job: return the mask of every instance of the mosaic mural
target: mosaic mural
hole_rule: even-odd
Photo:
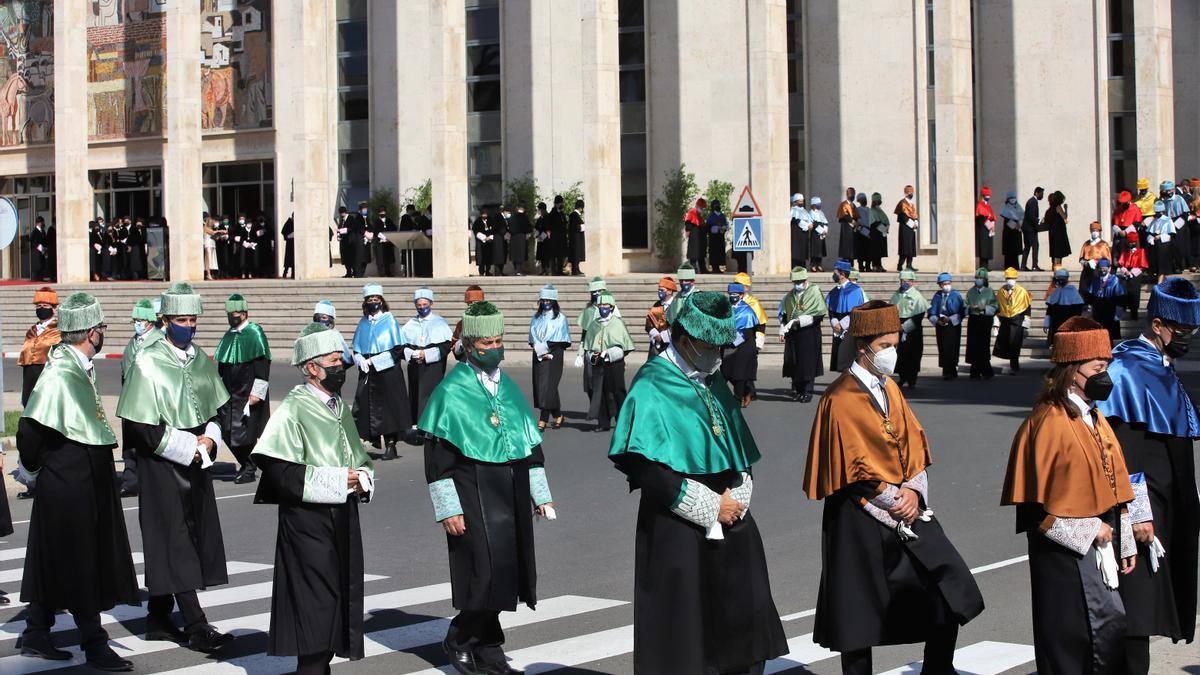
[[[87,31],[88,53],[88,97],[89,135],[92,140],[100,140],[161,135],[164,127],[163,112],[165,100],[166,77],[165,14],[167,0],[87,0],[89,8]]]
[[[201,0],[202,26],[202,128],[206,130],[225,130],[270,127],[272,119],[270,16],[271,0]]]
[[[49,142],[53,139],[53,0],[6,0],[0,3],[0,84],[0,141],[0,147]]]

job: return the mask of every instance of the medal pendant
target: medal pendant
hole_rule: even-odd
[[[720,426],[716,424],[712,425],[712,430],[715,436],[720,437],[722,433],[722,430]]]
[[[493,427],[500,427],[501,421],[497,414],[493,412],[490,417],[490,422]]]

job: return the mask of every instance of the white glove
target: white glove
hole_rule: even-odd
[[[343,227],[338,229],[337,232],[340,235],[344,235],[348,233],[348,228]]]
[[[383,243],[387,243],[388,241],[385,235],[381,233],[378,236],[379,241]]]
[[[1048,315],[1046,315],[1043,320],[1043,324],[1042,327],[1043,331],[1048,333],[1049,328],[1051,323],[1051,317]]]
[[[755,337],[755,342],[757,350],[762,350],[765,345],[765,334],[756,332]]]
[[[548,354],[549,354],[549,348],[547,343],[543,342],[535,342],[533,345],[536,357],[540,359]]]
[[[1162,234],[1158,236],[1158,242],[1164,244],[1170,242],[1172,238],[1170,234]]]
[[[363,238],[368,241],[374,239],[375,235],[373,232],[368,231]]]
[[[243,244],[242,244],[244,248],[249,249],[253,246],[252,245],[250,242],[243,242]]]
[[[906,334],[911,332],[915,329],[916,325],[914,321],[910,318],[903,321],[901,326],[902,332]]]
[[[361,354],[355,353],[353,359],[354,357],[354,362],[360,369],[364,373],[368,372],[370,364],[369,365],[369,360],[365,359]]]
[[[101,252],[102,248],[100,244],[93,244],[93,249],[97,252]]]
[[[916,219],[912,219],[907,223],[910,228],[914,230],[918,229],[919,225],[918,221]]]
[[[793,320],[780,325],[779,330],[779,335],[782,339],[792,328],[796,322],[796,320]]]
[[[1087,265],[1092,269],[1096,269],[1098,261],[1093,259],[1087,261]]]
[[[1156,535],[1148,546],[1149,550],[1149,557],[1152,573],[1157,573],[1159,566],[1159,559],[1166,556],[1166,551]]]
[[[1101,571],[1104,583],[1110,589],[1117,589],[1119,585],[1119,570],[1118,566],[1111,542],[1096,546],[1096,562],[1097,568]]]
[[[579,232],[582,233],[586,232],[586,225],[581,223],[579,227]]]
[[[949,316],[949,320],[953,326],[958,326],[961,322],[961,316],[957,313]]]
[[[1022,326],[1023,330],[1029,330],[1031,325],[1030,319],[1028,316],[1023,319]]]
[[[413,360],[415,354],[415,350],[406,346],[403,350],[404,358],[405,361],[409,361]]]
[[[1136,277],[1141,275],[1143,271],[1141,268],[1135,268],[1137,267],[1130,269],[1130,273],[1131,277]]]
[[[265,233],[265,230],[261,229],[260,229],[256,231],[256,236],[262,237]]]
[[[487,241],[487,237],[484,233],[479,233],[475,235],[477,239],[482,242],[486,242]]]

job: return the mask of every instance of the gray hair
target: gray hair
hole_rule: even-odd
[[[61,344],[70,345],[77,345],[86,341],[87,339],[87,335],[94,327],[77,331],[65,332],[60,333],[60,338]]]

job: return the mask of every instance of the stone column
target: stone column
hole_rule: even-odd
[[[1139,175],[1150,179],[1152,189],[1157,189],[1157,182],[1175,179],[1174,99],[1172,31],[1172,0],[1139,0],[1134,11],[1134,33],[1138,171]]]
[[[938,254],[939,270],[963,273],[974,270],[975,259],[973,207],[975,191],[975,168],[973,116],[972,33],[970,6],[957,0],[934,0],[934,34],[935,78],[934,99],[936,126],[936,199],[938,218]]]
[[[789,106],[787,96],[780,94],[787,91],[787,16],[785,0],[749,0],[746,25],[749,82],[748,119],[753,120],[749,128],[750,184],[763,214],[765,250],[755,255],[752,271],[756,274],[776,274],[789,272],[791,265],[789,206]],[[726,206],[727,212],[733,209],[731,204]]]
[[[173,2],[166,13],[167,75],[166,101],[167,139],[164,150],[163,169],[163,205],[170,231],[169,242],[169,277],[171,281],[189,281],[203,279],[203,231],[200,225],[203,211],[201,160],[201,23],[199,2]]]
[[[333,220],[338,183],[336,156],[336,98],[330,93],[336,90],[336,53],[331,47],[335,42],[336,16],[334,0],[309,0],[292,11],[274,13],[274,50],[276,150],[275,163],[277,215],[281,223],[294,214],[296,279],[327,278],[331,276],[330,263],[329,229]]]
[[[435,278],[467,276],[471,267],[468,257],[469,236],[466,145],[466,93],[465,0],[431,0],[429,39],[431,66],[428,86],[431,92],[431,119],[433,223],[433,274]]]
[[[396,50],[397,65],[396,70],[396,99],[390,102],[396,109],[398,148],[396,176],[398,188],[401,192],[420,185],[432,177],[431,111],[433,98],[430,85],[432,58],[428,40],[435,30],[430,21],[432,3],[428,0],[397,2],[397,23],[394,37],[400,44]]]
[[[580,79],[583,120],[579,154],[583,159],[583,188],[586,199],[586,228],[587,260],[583,269],[596,274],[613,274],[623,271],[622,242],[620,133],[621,128],[618,78],[618,0],[582,0],[582,14],[580,52],[582,75]]]
[[[401,144],[397,119],[398,114],[409,103],[399,89],[398,78],[401,61],[414,57],[421,51],[408,38],[414,35],[413,27],[399,22],[400,5],[425,5],[421,2],[383,2],[370,4],[368,8],[369,113],[370,141],[370,183],[372,190],[393,189],[399,194],[406,186],[399,186],[400,152]],[[400,218],[398,214],[388,214],[394,219]]]
[[[54,105],[55,217],[57,221],[57,256],[58,279],[60,283],[83,282],[89,280],[89,249],[87,224],[92,215],[92,190],[88,174],[87,56],[86,33],[87,5],[75,0],[55,0],[54,5]]]

